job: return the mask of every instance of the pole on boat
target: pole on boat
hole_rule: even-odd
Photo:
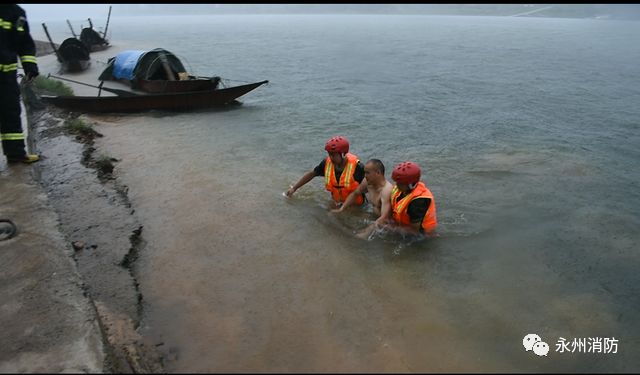
[[[77,39],[78,38],[74,31],[74,30],[69,20],[67,19],[66,21],[71,31],[73,36]]]
[[[171,69],[169,65],[167,57],[164,53],[160,53],[159,56],[162,65],[169,81],[174,81],[176,80],[172,70]]]
[[[93,29],[93,25],[91,20],[92,19],[88,18],[88,21],[91,29]]]
[[[130,97],[139,96],[139,95],[129,91],[102,87],[104,81],[98,86],[93,85],[73,80],[49,74],[48,73],[47,78],[53,78],[73,83],[87,86],[101,90],[107,91],[115,94],[119,96]]]
[[[45,23],[42,23],[43,28],[48,39],[54,51],[59,62],[63,62],[62,61],[61,57],[52,40],[46,27]]]
[[[107,35],[107,31],[109,23],[111,11],[112,6],[109,6],[109,9],[108,16],[105,28],[103,34],[103,39],[105,39],[106,41]]]

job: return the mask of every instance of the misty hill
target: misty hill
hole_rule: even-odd
[[[146,15],[187,15],[212,14],[387,14],[461,15],[470,16],[504,16],[537,17],[590,18],[629,20],[640,20],[640,4],[115,4],[114,11],[121,15],[141,16]]]

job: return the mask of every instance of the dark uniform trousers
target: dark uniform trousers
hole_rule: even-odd
[[[5,155],[19,157],[25,154],[25,146],[24,135],[21,123],[20,91],[15,72],[9,72],[7,73],[0,73],[0,132],[2,139],[2,147]]]

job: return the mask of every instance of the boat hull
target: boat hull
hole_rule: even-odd
[[[90,60],[69,60],[61,62],[62,70],[62,71],[67,72],[71,72],[71,73],[84,71],[85,70],[90,66]]]
[[[67,72],[78,72],[86,70],[90,64],[90,52],[86,45],[76,38],[67,38],[62,42],[57,51],[57,57],[62,67],[62,71]]]
[[[173,81],[165,80],[146,80],[140,79],[132,82],[132,88],[149,93],[172,93],[185,92],[209,90],[215,90],[219,82],[211,79],[200,79],[178,80]]]
[[[91,97],[75,96],[41,96],[43,101],[61,108],[82,112],[122,113],[131,112],[139,112],[153,110],[184,111],[222,106],[232,103],[241,96],[268,82],[268,80],[254,83],[222,89],[176,93],[139,95],[130,97],[112,96]]]
[[[105,50],[109,48],[110,46],[111,45],[107,43],[105,44],[94,44],[89,46],[89,50],[92,52],[96,52]]]

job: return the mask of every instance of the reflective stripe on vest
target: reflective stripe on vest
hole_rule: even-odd
[[[16,71],[17,69],[17,63],[12,63],[14,64],[0,64],[0,71],[3,72],[7,72]]]
[[[415,188],[411,192],[401,199],[398,199],[401,193],[396,184],[392,189],[391,198],[392,211],[393,219],[398,223],[402,225],[411,225],[411,221],[407,211],[409,203],[415,199],[422,198],[429,198],[431,202],[423,219],[421,225],[422,229],[427,233],[433,232],[436,228],[437,224],[435,199],[430,191],[422,182],[418,182]]]
[[[1,18],[0,19],[0,27],[1,25],[3,29],[8,30],[12,30],[10,29],[14,26],[13,25],[10,21],[6,21]],[[23,28],[22,23],[20,26],[16,27],[16,30],[23,32],[24,30],[24,26]]]
[[[16,140],[24,140],[25,138],[24,133],[6,133],[4,134],[0,134],[0,140],[9,140],[7,141]]]
[[[0,20],[0,26],[5,29],[10,31],[13,26],[13,23],[9,21],[4,21],[1,17]],[[25,30],[21,23],[20,25],[16,27],[16,30],[20,32],[24,32]]]
[[[335,177],[335,167],[328,156],[325,161],[325,186],[326,190],[330,191],[335,202],[344,202],[350,193],[358,188],[359,184],[354,178],[355,169],[359,160],[356,156],[350,153],[346,153],[347,163],[340,177],[340,181],[338,182]],[[356,199],[356,204],[361,204],[365,201],[360,194]]]
[[[24,55],[19,57],[22,63],[32,63],[36,64],[36,57],[32,55]]]

